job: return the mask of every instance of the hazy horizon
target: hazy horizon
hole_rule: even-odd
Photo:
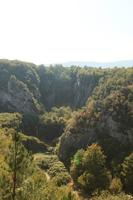
[[[133,28],[132,23],[133,15],[132,11],[133,7],[133,1],[131,0],[89,0],[33,0],[24,1],[12,0],[13,1],[5,0],[0,0],[1,5],[0,20],[1,24],[0,43],[0,59],[20,60],[37,64],[63,63],[70,62],[113,62],[129,60],[133,60]]]

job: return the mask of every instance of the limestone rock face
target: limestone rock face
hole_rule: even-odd
[[[115,144],[119,144],[124,146],[127,148],[133,148],[133,116],[128,113],[125,112],[123,116],[127,116],[127,120],[123,118],[118,115],[118,111],[120,112],[122,110],[124,113],[124,102],[123,104],[123,108],[117,111],[110,112],[109,110],[103,109],[101,112],[97,113],[93,110],[92,112],[88,109],[89,110],[81,111],[77,116],[75,115],[66,128],[66,129],[60,139],[59,147],[58,151],[59,157],[64,163],[79,149],[84,148],[89,145],[93,143],[97,143],[101,142],[102,139],[106,145],[110,145],[110,141],[115,141]],[[114,146],[115,149],[118,146]],[[122,120],[124,119],[125,121]],[[107,142],[104,141],[106,140]]]
[[[93,144],[91,143],[99,142],[99,140],[98,136],[103,133],[102,132],[103,129],[102,124],[103,123],[102,121],[98,123],[96,127],[92,129],[88,128],[88,130],[86,129],[84,129],[84,133],[83,134],[77,133],[79,132],[72,134],[74,133],[69,133],[66,131],[62,136],[60,139],[59,153],[59,157],[64,163],[69,158],[79,149],[87,147],[87,146]],[[115,140],[120,143],[124,145],[132,145],[133,147],[133,128],[124,132],[121,132],[119,129],[120,127],[118,123],[109,118],[105,121],[104,122],[104,132],[106,129],[108,135]],[[100,124],[101,122],[101,126]],[[106,126],[105,124],[106,122]],[[101,131],[98,131],[99,130]]]
[[[4,107],[9,111],[14,111],[18,112],[19,111],[24,113],[29,111],[30,109],[33,113],[39,105],[36,104],[39,104],[47,110],[49,111],[52,107],[69,106],[73,108],[73,109],[78,108],[84,106],[89,96],[91,96],[94,89],[97,85],[102,75],[98,73],[95,73],[95,70],[87,68],[73,67],[67,68],[63,68],[63,66],[52,66],[48,67],[42,66],[37,66],[31,63],[27,63],[18,61],[0,60],[0,111],[4,111]],[[14,84],[13,81],[11,77],[14,77]]]
[[[77,75],[73,88],[73,107],[80,107],[84,106],[87,100],[92,94],[93,90],[96,86],[98,82],[98,80],[96,80],[94,75],[88,75],[82,74],[84,75]]]
[[[50,110],[52,108],[50,107],[58,106],[56,107],[63,106],[69,106],[73,108],[78,108],[84,106],[87,100],[92,94],[92,92],[98,83],[99,80],[101,76],[98,74],[96,74],[91,71],[86,71],[90,69],[82,69],[74,68],[72,71],[72,68],[54,67],[52,67],[48,69],[40,66],[38,69],[38,73],[40,78],[40,92],[42,96],[42,101],[45,106],[46,110]]]
[[[0,93],[0,106],[3,111],[18,112],[28,114],[28,113],[33,114],[36,112],[40,111],[39,110],[38,102],[37,101],[27,87],[23,82],[16,79],[15,76],[11,76],[11,77],[7,84],[7,89],[5,90],[1,90]]]

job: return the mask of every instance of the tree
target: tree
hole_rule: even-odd
[[[84,151],[85,150],[81,149],[79,150],[78,150],[74,156],[74,157],[71,164],[70,171],[70,172],[72,176],[74,181],[76,182],[78,177],[82,174],[83,170],[83,165],[82,167],[83,163],[83,159]]]
[[[22,186],[23,181],[25,180],[30,173],[32,173],[31,167],[32,157],[27,151],[23,145],[21,141],[21,139],[19,133],[18,134],[15,130],[12,136],[12,143],[10,147],[9,148],[9,152],[7,156],[6,157],[6,161],[8,165],[8,170],[11,175],[12,179],[12,199],[14,200],[17,192],[17,189]]]
[[[92,193],[93,192],[97,189],[99,190],[107,188],[109,183],[109,174],[105,166],[105,156],[101,148],[98,144],[91,144],[93,145],[89,146],[83,154],[83,158],[79,160],[81,160],[82,164],[79,165],[83,167],[79,168],[80,172],[78,178],[77,176],[77,181],[80,187],[88,193]],[[79,151],[78,154],[75,156],[79,158]],[[78,162],[76,163],[75,161],[75,165],[79,164]]]
[[[133,153],[132,153],[127,157],[126,157],[122,165],[122,173],[121,171],[122,179],[125,191],[130,193],[133,194]]]

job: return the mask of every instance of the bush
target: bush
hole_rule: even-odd
[[[51,181],[45,186],[43,199],[46,200],[79,200],[78,196],[72,191],[71,187],[67,186],[58,187],[53,183],[55,182]]]
[[[90,200],[132,200],[132,196],[128,195],[126,195],[123,193],[121,193],[117,195],[110,194],[109,192],[103,192],[99,195],[96,195],[91,198]]]
[[[112,194],[116,194],[121,192],[122,190],[122,184],[120,179],[116,177],[117,178],[113,178],[110,185],[109,189]]]
[[[88,191],[93,191],[95,187],[95,179],[94,175],[86,172],[85,172],[79,177],[78,178],[78,182],[80,187],[83,188],[87,193],[88,188],[90,190]]]
[[[84,153],[84,151],[85,150],[82,149],[78,150],[76,154],[75,154],[71,164],[70,171],[70,172],[72,176],[74,181],[76,182],[77,178],[82,174],[83,170],[83,165],[82,167],[83,162],[82,161]]]
[[[66,172],[62,172],[58,174],[52,178],[52,179],[56,185],[60,187],[61,186],[63,185],[67,185],[71,180],[71,176]]]

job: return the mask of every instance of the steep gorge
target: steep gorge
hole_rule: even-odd
[[[80,67],[73,66],[68,68],[60,65],[46,67],[42,65],[38,66],[31,63],[27,63],[18,61],[0,60],[0,112],[18,112],[23,114],[22,127],[23,132],[37,137],[43,141],[46,141],[55,145],[58,143],[58,154],[61,160],[66,163],[67,158],[70,162],[70,158],[79,148],[85,148],[89,143],[98,142],[102,146],[109,158],[113,157],[117,157],[118,153],[117,147],[124,150],[121,153],[120,159],[123,158],[125,152],[128,153],[133,147],[133,83],[133,68],[118,68],[108,69]],[[113,145],[114,147],[113,155],[111,151]],[[61,136],[59,143],[57,139]]]
[[[84,68],[76,67],[65,68],[59,65],[55,66],[48,67],[42,66],[35,66],[34,64],[21,62],[19,61],[15,61],[1,60],[0,63],[0,108],[1,111],[16,112],[21,112],[25,114],[35,114],[45,110],[50,110],[54,106],[60,107],[61,106],[69,106],[75,109],[84,106],[88,98],[92,93],[93,90],[97,84],[103,73],[98,71],[95,74],[95,69]]]

